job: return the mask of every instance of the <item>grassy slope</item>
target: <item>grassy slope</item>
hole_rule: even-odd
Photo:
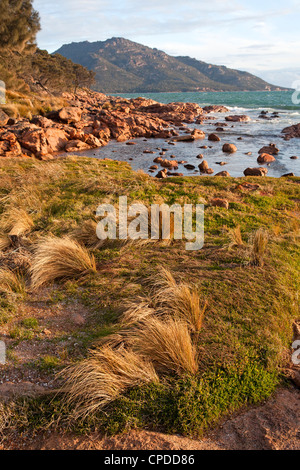
[[[11,412],[9,423],[10,427],[42,429],[58,418],[66,418],[62,426],[87,432],[96,427],[113,434],[133,426],[162,429],[169,432],[199,435],[223,416],[246,405],[258,403],[268,397],[282,380],[281,369],[287,359],[292,336],[292,319],[298,317],[297,294],[299,287],[299,179],[245,178],[241,179],[205,177],[176,178],[160,181],[141,173],[133,173],[127,164],[73,157],[51,162],[5,159],[0,162],[0,200],[3,211],[8,197],[12,205],[23,206],[31,214],[35,227],[28,237],[30,244],[41,235],[51,233],[61,236],[92,217],[98,205],[103,201],[117,203],[119,195],[127,195],[130,202],[134,201],[175,203],[206,203],[205,220],[205,246],[200,252],[186,252],[183,241],[175,241],[169,247],[161,244],[138,246],[132,245],[94,250],[98,272],[81,281],[73,280],[56,284],[38,295],[38,299],[48,308],[59,305],[62,309],[79,302],[88,312],[87,323],[70,334],[78,346],[64,346],[63,353],[42,357],[24,366],[51,375],[65,365],[81,360],[96,341],[118,329],[117,322],[125,301],[147,293],[145,279],[164,265],[172,271],[175,277],[197,287],[198,291],[210,303],[199,340],[200,372],[197,377],[169,378],[156,385],[148,385],[131,391],[110,405],[107,411],[85,421],[72,422],[66,410],[61,410],[59,397],[17,402],[6,408],[5,414]],[[37,299],[29,293],[25,295],[1,297],[0,332],[6,331],[12,338],[9,348],[10,365],[19,366],[14,357],[14,349],[20,344],[42,341],[42,328],[34,319],[24,321],[26,309]],[[271,235],[264,267],[248,266],[249,236],[260,227],[266,228]],[[230,248],[230,229],[241,226],[244,246]],[[58,352],[66,342],[66,331],[58,331],[48,341]],[[227,197],[230,203],[229,210],[209,206],[210,199],[217,197]],[[260,189],[250,192],[236,187],[244,181],[259,183]]]

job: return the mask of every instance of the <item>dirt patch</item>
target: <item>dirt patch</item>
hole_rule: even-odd
[[[288,389],[280,390],[275,397],[269,400],[263,405],[241,414],[235,418],[228,420],[214,436],[217,442],[222,448],[236,450],[293,450],[300,449],[300,417],[299,413],[300,401],[300,391],[292,388]]]

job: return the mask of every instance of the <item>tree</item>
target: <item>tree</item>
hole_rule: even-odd
[[[88,88],[94,83],[95,79],[95,72],[89,70],[82,66],[78,64],[73,64],[73,77],[74,93],[76,93],[78,88],[81,87],[86,87]]]
[[[21,52],[32,50],[32,47],[35,47],[36,34],[40,29],[40,20],[38,12],[33,9],[32,0],[0,0],[0,10],[1,14],[0,31],[0,49],[5,50]]]

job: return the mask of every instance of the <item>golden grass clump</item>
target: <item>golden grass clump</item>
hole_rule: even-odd
[[[92,220],[85,221],[81,226],[77,226],[71,233],[70,236],[76,240],[81,244],[91,249],[96,249],[101,247],[105,242],[104,240],[100,240],[97,236],[96,230],[97,226],[96,222]]]
[[[25,284],[25,282],[22,276],[18,273],[16,273],[7,268],[2,267],[4,268],[0,268],[0,293],[6,293],[25,294],[26,289]]]
[[[231,249],[235,247],[240,247],[244,246],[244,240],[243,242],[240,226],[237,226],[229,230],[228,234],[230,240],[228,245],[228,249]]]
[[[193,345],[188,326],[184,321],[170,318],[166,319],[159,319],[154,317],[148,319],[142,323],[140,327],[134,330],[132,334],[134,340],[133,344],[134,350],[153,363],[155,369],[159,372],[168,374],[173,373],[179,375],[186,373],[194,374],[198,372],[197,355],[195,345]]]
[[[11,239],[4,233],[0,233],[0,252],[3,251],[4,251],[11,246]]]
[[[198,371],[197,342],[203,319],[206,304],[202,305],[197,293],[189,288],[185,283],[177,284],[171,273],[162,267],[160,274],[152,280],[153,294],[151,298],[142,297],[137,299],[135,303],[129,304],[121,320],[121,329],[117,332],[102,339],[100,345],[85,361],[63,372],[67,383],[63,389],[67,393],[66,398],[67,402],[75,407],[75,415],[86,415],[92,413],[114,399],[127,389],[145,382],[158,381],[158,375],[179,375],[190,374],[195,375]]]
[[[207,302],[201,300],[196,290],[189,288],[191,287],[184,283],[177,284],[172,274],[166,268],[161,268],[160,272],[154,279],[150,281],[155,290],[153,297],[153,301],[156,309],[159,313],[161,311],[168,314],[174,318],[180,319],[187,322],[192,331],[199,333],[202,327],[204,316],[207,306]]]
[[[15,236],[19,236],[23,235],[31,230],[33,226],[33,221],[31,217],[24,209],[16,207],[8,207],[5,212],[1,215],[0,226],[3,232],[7,233],[9,235]]]
[[[269,237],[268,233],[265,229],[261,228],[254,232],[254,233],[250,239],[250,265],[255,266],[260,266],[260,267],[264,265],[265,256]]]
[[[75,241],[67,237],[62,238],[47,236],[38,242],[34,253],[31,271],[32,278],[31,279],[33,291],[37,289],[43,285],[59,279],[78,278],[82,277],[92,272],[96,272],[96,266],[94,256],[89,254],[88,250]]]
[[[157,382],[159,379],[151,363],[148,362],[132,351],[123,349],[113,350],[110,346],[91,351],[91,356],[77,365],[64,370],[62,375],[66,381],[63,391],[67,392],[67,402],[71,405],[75,405],[75,409],[74,413],[76,417],[83,416],[96,412],[97,410],[116,398],[122,393],[128,389],[141,384],[151,382]]]
[[[151,316],[155,315],[156,313],[154,309],[151,305],[151,300],[140,297],[133,303],[129,303],[125,306],[127,307],[125,313],[122,315],[121,322],[124,325],[130,325],[138,323],[144,321]]]

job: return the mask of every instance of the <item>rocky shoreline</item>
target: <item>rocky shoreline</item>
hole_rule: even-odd
[[[208,120],[217,120],[210,113],[226,113],[230,111],[224,106],[207,106],[202,108],[194,103],[178,103],[162,104],[149,99],[139,98],[129,99],[107,96],[103,94],[90,91],[80,91],[75,95],[67,93],[62,94],[67,105],[57,111],[52,111],[44,116],[35,116],[30,120],[24,118],[16,120],[12,119],[0,110],[0,157],[21,157],[36,158],[42,160],[49,160],[61,152],[69,153],[93,149],[105,146],[110,140],[114,139],[118,142],[125,142],[129,145],[135,145],[129,140],[136,138],[156,138],[165,139],[168,144],[174,145],[178,142],[190,142],[204,139],[207,135],[200,129],[188,129],[187,124],[201,125]],[[149,171],[159,178],[165,178],[169,176],[183,176],[181,172],[176,172],[180,165],[190,166],[186,161],[165,158],[165,152],[162,148],[159,157],[155,158]],[[279,149],[272,143],[259,150],[257,161],[259,166],[252,168],[247,168],[243,171],[245,176],[267,176],[268,170],[265,166],[276,160]],[[244,115],[225,116],[225,122],[216,123],[216,132],[222,132],[226,126],[239,122],[246,123],[250,121],[249,117]],[[300,137],[300,124],[283,129],[281,137],[285,140]],[[198,167],[200,174],[214,174],[203,155],[199,154],[198,158],[202,160]],[[237,151],[236,145],[228,142],[222,145],[223,154],[231,154]],[[217,142],[221,140],[217,133],[212,133],[208,135],[208,141]],[[273,119],[276,115],[269,116],[262,112],[260,117],[264,119]],[[231,176],[227,171],[221,171],[214,176]],[[293,176],[292,172],[282,176]]]

